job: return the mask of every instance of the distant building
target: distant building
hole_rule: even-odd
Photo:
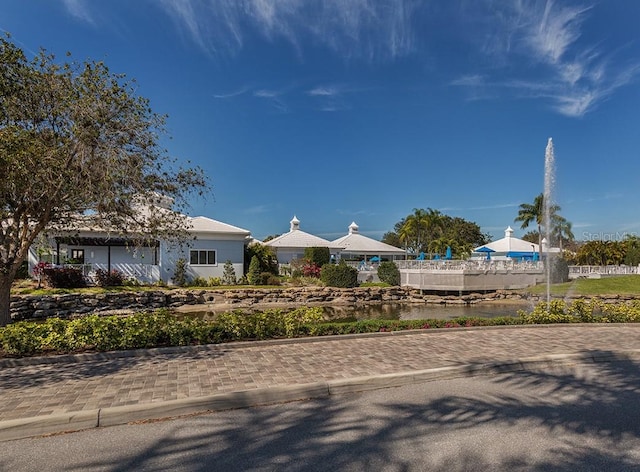
[[[333,241],[333,244],[343,247],[341,254],[341,258],[346,259],[355,259],[367,261],[376,257],[378,261],[387,260],[404,259],[407,251],[370,238],[359,233],[359,226],[353,221],[348,228],[348,234]]]
[[[290,222],[290,228],[289,232],[266,242],[264,244],[274,249],[279,264],[289,264],[293,260],[304,258],[305,249],[309,247],[325,247],[329,248],[330,254],[337,259],[340,255],[342,247],[325,239],[313,235],[300,230],[300,222],[295,215]]]
[[[475,248],[472,255],[472,259],[483,259],[506,260],[510,259],[521,260],[539,260],[540,256],[540,250],[539,245],[534,243],[513,237],[513,230],[509,225],[505,230],[505,237],[503,238]]]
[[[225,261],[231,261],[237,277],[244,276],[244,247],[250,238],[250,231],[202,216],[197,217],[188,217],[191,228],[190,233],[195,238],[182,248],[172,246],[164,240],[154,240],[141,245],[136,242],[134,235],[125,236],[87,228],[67,234],[61,233],[49,237],[46,251],[41,247],[31,247],[29,254],[29,265],[31,270],[41,260],[57,265],[68,265],[80,267],[89,277],[98,269],[110,271],[115,270],[142,283],[156,283],[160,281],[171,284],[177,262],[180,258],[186,260],[187,277],[222,277]]]

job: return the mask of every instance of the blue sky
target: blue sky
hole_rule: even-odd
[[[167,115],[170,139],[163,143],[172,155],[201,166],[209,177],[215,195],[206,201],[193,201],[191,215],[203,215],[251,230],[256,238],[286,232],[295,213],[303,230],[332,240],[346,233],[349,224],[356,220],[363,234],[379,239],[414,208],[432,208],[476,222],[486,232],[500,238],[507,224],[523,234],[514,221],[520,203],[531,202],[543,188],[546,139],[553,137],[557,170],[555,198],[579,239],[616,238],[626,233],[640,234],[640,40],[640,2],[633,0],[602,0],[598,2],[499,0],[109,0],[1,0],[0,25],[30,55],[41,46],[61,58],[70,50],[75,60],[104,60],[112,71],[137,79],[139,94],[150,99],[154,111]]]

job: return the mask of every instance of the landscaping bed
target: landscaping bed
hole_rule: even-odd
[[[143,312],[128,316],[100,316],[93,314],[70,320],[53,318],[40,322],[20,321],[0,329],[0,357],[15,357],[91,351],[106,351],[156,347],[222,343],[232,341],[381,332],[405,330],[485,326],[563,323],[630,323],[640,321],[640,301],[630,301],[618,303],[606,303],[599,299],[567,301],[558,300],[539,303],[531,312],[519,311],[519,316],[495,318],[458,318],[451,320],[367,320],[343,323],[324,321],[321,308],[300,308],[290,311],[276,309],[250,313],[238,311],[220,314],[214,322],[188,318],[180,319],[169,311]]]

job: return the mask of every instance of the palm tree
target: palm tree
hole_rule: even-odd
[[[430,251],[439,254],[445,254],[447,247],[451,247],[452,251],[455,252],[454,250],[457,243],[455,239],[443,236],[439,237],[439,238],[431,240],[429,247]]]
[[[406,248],[415,253],[424,252],[428,251],[429,247],[428,243],[430,239],[434,239],[442,234],[442,227],[443,215],[437,210],[429,208],[427,210],[414,208],[413,213],[405,218],[399,228],[398,233],[399,238]]]
[[[414,208],[413,213],[405,218],[400,228],[398,233],[400,240],[404,245],[406,249],[410,249],[415,253],[419,252],[421,247],[421,237],[424,230],[426,215],[426,210]]]
[[[561,253],[563,248],[563,240],[573,241],[575,237],[572,231],[572,223],[570,222],[560,215],[554,214],[552,218],[552,232],[553,236],[558,242]]]
[[[544,215],[545,211],[544,196],[541,192],[539,195],[535,197],[533,204],[524,203],[520,205],[518,215],[514,220],[516,222],[521,222],[521,229],[528,228],[529,224],[535,221],[539,237],[539,248],[542,249],[542,228],[544,224]],[[562,209],[557,205],[551,205],[549,209],[552,220],[557,217],[556,215]]]

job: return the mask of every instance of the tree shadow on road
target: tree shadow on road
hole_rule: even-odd
[[[400,389],[395,389],[218,413],[174,421],[154,423],[157,435],[147,440],[137,425],[118,428],[118,433],[130,437],[138,452],[127,455],[116,463],[106,457],[106,446],[68,470],[107,470],[116,472],[134,470],[245,471],[384,470],[393,471],[426,470],[450,472],[500,470],[555,471],[591,470],[623,471],[640,469],[640,363],[613,353],[584,352],[584,361],[590,360],[593,355],[610,355],[610,362],[554,366],[499,374],[490,377],[425,383],[417,387],[417,394],[404,400]],[[465,385],[476,385],[481,381],[482,391],[465,391]],[[369,405],[365,411],[359,409],[365,401]],[[73,455],[74,450],[66,449],[64,454]]]
[[[113,429],[138,451],[116,461],[88,458],[67,465],[66,470],[96,470],[123,471],[138,470],[241,471],[388,470],[392,471],[429,470],[448,472],[499,470],[556,471],[590,470],[607,471],[639,470],[640,446],[640,364],[632,359],[606,352],[584,352],[584,361],[595,355],[612,357],[610,362],[553,366],[542,369],[535,368],[472,379],[483,384],[483,392],[464,391],[467,379],[449,380],[441,392],[435,392],[437,382],[422,384],[418,395],[403,400],[402,388],[205,415],[152,424],[158,435],[146,440],[141,426],[134,425]],[[86,457],[83,450],[74,451],[72,443],[63,450],[66,457]],[[0,467],[16,466],[6,458],[0,460]],[[94,431],[77,434],[98,435],[105,431]],[[45,441],[63,441],[64,437],[51,437]],[[359,409],[365,402],[370,406],[364,412]],[[108,450],[108,444],[98,444],[99,449]]]
[[[43,362],[39,364],[0,368],[0,394],[3,390],[33,387],[71,380],[86,380],[120,372],[124,370],[135,370],[141,365],[160,365],[169,361],[178,362],[183,358],[190,360],[209,359],[224,356],[226,352],[224,348],[195,351],[160,353],[153,352],[149,355],[135,355],[136,351],[122,351],[122,353],[99,353],[88,356],[66,356],[68,361],[53,360],[52,362]]]

